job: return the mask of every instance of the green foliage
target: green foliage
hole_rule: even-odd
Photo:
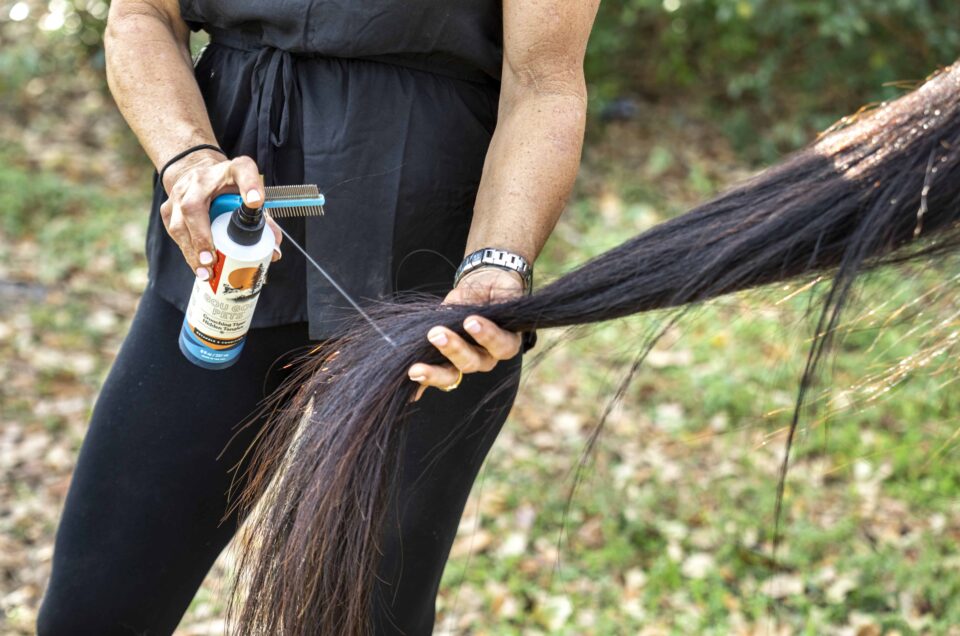
[[[680,97],[712,106],[739,147],[768,158],[779,150],[794,148],[809,138],[809,129],[823,129],[838,117],[852,111],[868,101],[888,99],[901,91],[884,83],[918,80],[960,56],[960,5],[950,0],[790,0],[610,0],[603,2],[588,54],[587,67],[596,100],[601,103],[619,95],[634,93],[655,98]],[[760,141],[761,126],[769,130]]]
[[[108,191],[99,186],[77,184],[50,172],[33,170],[18,164],[10,150],[0,147],[0,227],[0,235],[16,241],[36,241],[45,256],[36,263],[35,273],[40,282],[49,283],[60,280],[74,272],[84,271],[98,255],[106,255],[117,268],[125,271],[141,258],[131,248],[130,242],[142,246],[139,229],[142,219],[130,213],[132,209],[143,209],[144,204],[136,193],[120,194]]]
[[[5,42],[0,51],[0,95],[11,99],[11,107],[26,107],[26,102],[49,89],[55,92],[58,84],[68,89],[79,76],[86,80],[88,74],[101,77],[104,64],[102,45],[102,37],[108,6],[106,2],[95,0],[61,0],[48,2],[25,2],[30,11],[21,20],[0,20],[0,38]],[[104,81],[99,88],[106,90]],[[36,80],[31,87],[30,80]]]
[[[73,212],[74,205],[68,193],[78,186],[66,187],[62,179],[52,174],[45,172],[34,174],[12,162],[9,156],[0,153],[0,157],[4,160],[0,168],[0,209],[4,210],[0,218],[0,230],[13,238],[18,238],[24,234],[39,229],[45,220]]]
[[[588,50],[587,71],[595,104],[599,106],[620,95],[635,95],[647,99],[666,99],[708,106],[740,150],[764,161],[804,143],[813,132],[868,102],[893,97],[902,89],[887,83],[918,80],[960,56],[960,4],[950,0],[709,0],[604,0]],[[95,77],[104,92],[102,38],[108,4],[99,0],[30,0],[28,17],[19,21],[0,21],[0,94],[25,120],[43,92],[51,103],[73,92],[77,77]]]

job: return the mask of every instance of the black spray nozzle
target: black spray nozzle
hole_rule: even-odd
[[[243,202],[237,211],[239,222],[245,226],[252,228],[262,225],[263,221],[263,214],[261,208],[249,208]]]
[[[243,245],[254,245],[259,242],[265,225],[265,219],[261,208],[249,208],[244,203],[232,213],[227,235],[237,243]]]

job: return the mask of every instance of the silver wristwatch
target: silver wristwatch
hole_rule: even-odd
[[[504,270],[517,272],[521,276],[525,292],[529,292],[532,287],[532,267],[522,256],[508,251],[495,248],[487,247],[476,251],[466,256],[458,268],[454,278],[454,288],[463,277],[472,271],[481,267],[493,266]]]

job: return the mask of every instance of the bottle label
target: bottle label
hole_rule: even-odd
[[[258,298],[266,279],[266,272],[271,260],[272,254],[259,261],[243,261],[231,258],[218,251],[218,260],[208,281],[196,280],[186,312],[186,321],[192,335],[207,347],[214,350],[224,350],[232,348],[242,343],[251,323]]]

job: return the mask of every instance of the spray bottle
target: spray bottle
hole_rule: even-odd
[[[243,348],[274,251],[275,235],[266,228],[264,209],[269,209],[274,217],[322,214],[324,199],[315,186],[279,186],[267,188],[263,208],[256,209],[245,207],[239,195],[221,195],[214,200],[210,210],[212,235],[217,258],[210,279],[195,281],[179,337],[179,347],[188,360],[201,367],[209,369],[225,369],[236,362]]]

